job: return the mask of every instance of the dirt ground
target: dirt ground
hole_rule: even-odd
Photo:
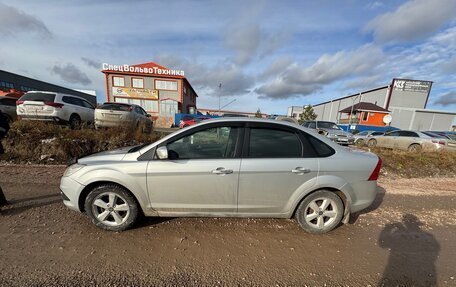
[[[456,178],[400,179],[381,179],[378,197],[369,210],[351,218],[352,222],[324,235],[310,235],[301,230],[294,220],[258,219],[184,218],[157,218],[142,219],[134,229],[119,233],[111,233],[95,228],[85,215],[68,210],[61,202],[58,189],[59,179],[65,166],[32,166],[2,165],[0,169],[0,184],[10,204],[0,211],[0,286],[185,286],[435,286],[456,286]]]

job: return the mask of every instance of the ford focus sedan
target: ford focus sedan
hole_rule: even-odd
[[[381,161],[375,154],[347,149],[318,134],[314,131],[292,123],[269,120],[241,118],[224,118],[204,121],[194,126],[171,134],[155,143],[100,153],[82,158],[67,168],[61,180],[60,187],[65,205],[71,209],[85,213],[97,227],[112,231],[120,231],[132,227],[139,215],[170,217],[248,217],[271,218],[294,218],[304,230],[313,233],[325,233],[335,228],[342,222],[347,222],[350,213],[357,212],[370,206],[377,194],[377,182]]]

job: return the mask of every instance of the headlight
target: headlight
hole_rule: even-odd
[[[75,163],[77,164],[74,164],[70,166],[65,170],[64,175],[65,176],[69,176],[73,174],[85,166],[87,165],[81,164]]]

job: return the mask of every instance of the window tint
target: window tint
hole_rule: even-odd
[[[386,133],[385,136],[398,136],[399,134],[399,132],[398,131],[394,131],[392,132]]]
[[[212,128],[200,131],[184,137],[167,145],[168,151],[168,155],[170,159],[185,159],[230,158],[234,156],[237,137],[238,132],[238,128],[232,127],[219,127],[217,128]]]
[[[419,137],[417,133],[409,131],[399,131],[399,136],[404,137]]]
[[[308,128],[315,129],[316,129],[316,123],[314,122],[310,122],[308,126]]]
[[[329,122],[319,121],[317,125],[318,125],[318,128],[333,129],[337,129],[335,130],[341,129],[337,126],[338,125],[332,122]]]
[[[99,106],[98,109],[108,110],[121,111],[130,111],[131,109],[131,105],[125,104],[124,104],[106,103]]]
[[[263,128],[250,128],[249,151],[248,157],[276,158],[274,157],[302,157],[302,146],[301,142],[296,134],[292,132],[275,129]]]
[[[358,134],[358,135],[363,136],[367,135],[368,133],[368,131],[364,131],[359,133]]]
[[[373,132],[372,135],[375,136],[382,135],[385,133],[381,132]]]
[[[314,137],[310,135],[308,136],[308,140],[313,147],[315,151],[318,155],[320,157],[328,157],[334,154],[336,152],[332,148],[323,142]]]
[[[84,107],[94,109],[94,106],[88,102],[84,100],[81,100]]]
[[[0,103],[1,105],[12,106],[16,106],[16,100],[12,99],[4,98],[5,99],[0,99]]]
[[[55,96],[55,94],[39,93],[27,93],[21,97],[20,100],[23,101],[33,101],[50,102],[54,102]]]

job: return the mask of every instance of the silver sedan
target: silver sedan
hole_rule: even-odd
[[[60,185],[65,205],[71,209],[86,213],[95,225],[106,230],[117,231],[125,230],[133,225],[139,215],[171,217],[236,217],[295,218],[303,229],[312,233],[325,233],[347,221],[350,213],[357,212],[370,206],[377,194],[377,182],[381,161],[375,154],[344,148],[311,130],[292,123],[269,120],[241,118],[225,118],[204,121],[199,124],[176,132],[152,144],[104,152],[82,158],[66,169]]]

